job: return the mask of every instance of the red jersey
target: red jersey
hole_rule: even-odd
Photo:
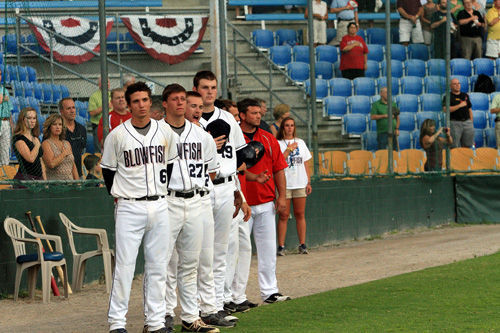
[[[355,35],[356,36],[345,35],[342,39],[339,48],[341,50],[348,45],[356,41],[360,42],[364,47],[357,46],[346,52],[341,52],[340,70],[353,69],[364,69],[365,61],[364,55],[369,52],[366,44],[362,37]]]
[[[277,140],[272,134],[257,127],[253,137],[253,141],[258,141],[264,145],[265,153],[261,160],[247,171],[257,174],[267,170],[271,177],[265,184],[261,184],[255,181],[247,182],[246,185],[246,198],[249,205],[257,205],[269,202],[274,201],[276,197],[276,190],[274,178],[274,173],[275,173],[288,167]],[[243,134],[247,143],[251,141],[244,132]]]
[[[132,117],[130,112],[127,111],[126,113],[122,115],[117,113],[113,111],[112,110],[109,114],[109,132],[110,132],[115,128],[124,122]],[[103,121],[101,116],[98,127],[98,131],[97,131],[99,142],[101,142],[103,138]]]

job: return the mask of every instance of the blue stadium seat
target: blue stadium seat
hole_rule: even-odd
[[[497,75],[492,78],[495,85],[495,89],[498,93],[500,90],[500,76]]]
[[[367,130],[367,120],[366,115],[362,114],[346,114],[343,118],[343,127],[344,133],[346,133],[350,135],[360,135]]]
[[[472,61],[474,70],[474,74],[478,75],[480,74],[484,74],[488,76],[494,76],[495,72],[495,63],[492,59],[486,58],[477,58]]]
[[[427,62],[428,75],[433,76],[446,76],[446,63],[444,59],[429,59]]]
[[[303,82],[308,79],[309,79],[309,66],[307,63],[299,62],[292,62],[287,65],[286,64],[287,73],[291,78],[291,79],[297,83]]]
[[[328,81],[324,79],[316,79],[316,99],[317,101],[321,101],[326,97],[328,96]],[[310,80],[306,80],[305,83],[307,95],[308,93],[309,97],[311,92],[310,87]]]
[[[21,110],[27,107],[29,107],[29,102],[23,97],[18,97],[17,99],[19,103],[19,106]]]
[[[59,86],[54,84],[52,86],[51,84],[52,94],[52,102],[53,104],[57,104],[61,98],[61,91]]]
[[[399,150],[409,149],[412,148],[412,140],[410,131],[400,130],[399,134],[398,139]]]
[[[280,66],[284,66],[289,63],[291,62],[291,46],[287,45],[282,45],[278,46],[272,46],[269,51],[270,57],[270,58],[276,65]]]
[[[493,128],[488,128],[484,130],[484,131],[486,142],[486,146],[489,147],[493,148],[497,148],[496,138],[495,129]]]
[[[86,119],[88,118],[88,114],[87,109],[85,106],[85,103],[82,102],[78,100],[75,100],[75,106],[77,113],[80,117],[82,117]]]
[[[435,94],[444,94],[447,88],[446,85],[446,81],[445,77],[441,76],[428,76],[424,78],[424,92],[430,94],[428,93]]]
[[[335,76],[341,78],[342,76],[342,74],[339,67],[340,67],[340,61],[339,61],[335,63],[334,64],[334,68]]]
[[[425,61],[429,60],[429,48],[424,44],[409,44],[408,47],[408,58],[411,59],[417,59]]]
[[[297,45],[292,48],[292,53],[293,61],[296,62],[303,62],[308,64],[310,63],[309,50],[309,46],[303,45]]]
[[[17,70],[15,66],[8,64],[6,64],[4,70],[4,76],[7,72],[8,74],[8,76],[6,74],[5,82],[13,81],[17,81],[19,80],[17,76]],[[8,77],[8,79],[6,78]]]
[[[337,30],[334,28],[327,28],[327,44],[328,44],[335,38],[337,34]]]
[[[260,49],[268,49],[273,46],[274,46],[274,36],[272,31],[263,29],[258,29],[253,31],[252,32],[252,40],[255,45]]]
[[[28,76],[27,69],[24,67],[20,66],[16,66],[17,72],[17,74],[19,81],[28,81]]]
[[[489,127],[494,128],[495,126],[496,114],[494,113],[490,113],[488,119],[489,117]]]
[[[117,35],[117,32],[113,30],[113,31],[110,32],[106,39],[106,43],[107,51],[112,52],[117,52],[118,47],[117,42],[118,38],[119,40],[119,35]]]
[[[22,81],[21,83],[24,91],[24,97],[33,97],[34,95],[34,91],[31,83],[26,81]]]
[[[3,35],[2,38],[2,45],[6,46],[5,47],[5,50],[7,54],[17,54],[17,42],[18,44],[17,38],[15,33],[10,33],[12,34]],[[24,43],[25,41],[25,37],[21,34],[20,43]]]
[[[75,121],[80,124],[84,126],[86,126],[87,122],[88,119],[79,115],[78,114],[75,118]]]
[[[434,120],[436,124],[436,128],[439,128],[440,124],[439,114],[437,112],[425,111],[420,111],[422,112],[418,112],[414,115],[416,115],[417,126],[419,130],[424,120],[428,119],[432,119]]]
[[[36,98],[32,97],[28,97],[26,98],[25,99],[27,104],[31,107],[35,109],[39,115],[41,114],[41,110],[39,102]]]
[[[398,60],[402,62],[404,62],[407,58],[406,52],[406,48],[404,45],[400,44],[391,44],[391,59]]]
[[[401,92],[404,94],[411,94],[418,95],[422,94],[422,79],[421,77],[413,76],[406,76],[402,78],[401,79]]]
[[[391,72],[393,77],[397,77],[399,78],[403,77],[403,64],[401,61],[397,60],[391,60]],[[386,76],[386,62],[385,59],[382,63],[382,76]]]
[[[86,152],[89,153],[93,154],[95,152],[94,149],[94,138],[92,134],[93,133],[87,133],[87,139],[86,148]]]
[[[399,43],[399,28],[397,27],[392,27],[391,30],[390,35],[391,33],[391,43]]]
[[[404,62],[404,66],[405,76],[417,76],[422,78],[426,76],[426,66],[424,61],[419,59],[409,59]]]
[[[52,102],[52,89],[51,85],[46,83],[42,83],[43,95],[43,102],[47,104],[53,103]]]
[[[11,103],[13,107],[12,113],[13,112],[18,114],[20,111],[20,105],[18,100],[15,96],[11,96],[10,99]],[[16,123],[15,121],[14,123]]]
[[[472,75],[472,70],[471,61],[467,59],[461,58],[455,58],[450,60],[451,74],[452,75],[459,75],[466,76],[468,77]]]
[[[368,61],[369,60],[373,60],[379,62],[383,61],[384,59],[384,48],[382,45],[376,44],[367,44],[367,45],[369,52],[367,56]]]
[[[379,62],[378,62],[374,60],[367,60],[367,68],[365,71],[365,76],[367,77],[374,78],[378,78],[380,75],[380,67]]]
[[[374,44],[385,45],[386,43],[386,34],[385,29],[381,28],[370,28],[366,29],[366,39],[370,44]]]
[[[469,91],[469,81],[467,76],[457,75],[453,75],[450,80],[454,79],[458,79],[460,82],[461,87],[460,90],[462,92],[468,93]]]
[[[478,92],[470,92],[469,95],[472,106],[472,110],[477,110],[488,111],[489,109],[489,99],[487,94]]]
[[[363,38],[363,41],[364,39],[366,43],[367,39],[367,35],[364,29],[358,29],[358,32],[355,34]]]
[[[13,90],[13,95],[16,97],[24,97],[24,91],[22,85],[20,81],[11,81],[11,86]]]
[[[3,52],[2,54],[0,51],[0,64],[1,66],[4,62]],[[1,51],[1,47],[0,49]]]
[[[416,130],[411,133],[413,148],[416,149],[422,149],[419,138],[420,138],[420,131],[418,130]]]
[[[41,84],[37,82],[33,82],[32,84],[34,96],[36,98],[39,100],[43,100],[43,88]]]
[[[418,98],[416,95],[405,94],[401,94],[397,96],[396,97],[396,102],[401,113],[414,113],[418,112],[419,107]]]
[[[47,53],[39,44],[37,39],[36,38],[33,34],[30,34],[26,36],[26,44],[28,48],[39,54],[43,54]]]
[[[400,81],[398,78],[392,77],[391,79],[392,83],[392,87],[391,85],[392,91],[392,96],[395,96],[399,94],[399,89]],[[382,87],[387,87],[387,77],[381,77],[377,79],[377,91],[379,94]]]
[[[144,49],[138,44],[135,41],[128,31],[124,34],[120,34],[120,41],[124,41],[123,50],[125,52],[144,52]],[[120,44],[120,48],[122,47]]]
[[[348,99],[349,110],[351,114],[352,113],[369,114],[371,110],[371,105],[370,98],[367,96],[349,96]]]
[[[443,105],[442,100],[442,98],[440,94],[435,94],[429,93],[431,94],[424,94],[420,96],[420,100],[421,110],[423,111],[430,112],[428,111],[437,112],[442,112]]]
[[[326,80],[330,80],[334,77],[334,73],[333,64],[329,62],[323,61],[319,61],[315,63],[315,74],[317,78],[321,78]]]
[[[47,117],[43,115],[39,114],[38,115],[38,119],[39,123],[40,133],[41,133],[40,135],[41,137],[43,133],[43,129],[44,123]]]
[[[28,74],[28,78],[29,82],[33,82],[32,83],[37,81],[37,74],[36,70],[32,67],[30,66],[26,66],[27,74]]]
[[[62,98],[66,98],[70,97],[70,93],[68,87],[65,85],[61,85],[60,88],[61,92],[61,96]]]
[[[378,132],[371,130],[373,131],[367,131],[362,134],[361,139],[361,145],[362,143],[361,149],[370,151],[374,152],[374,151],[378,150],[377,133]]]
[[[323,100],[324,108],[324,114],[331,119],[340,119],[343,115],[347,114],[347,102],[345,97],[341,96],[328,96]]]
[[[487,113],[484,111],[478,110],[474,110],[472,111],[473,115],[473,120],[474,128],[479,129],[484,129],[486,128],[488,124],[487,119]]]
[[[338,54],[339,52],[337,47],[329,45],[320,45],[316,47],[316,51],[317,61],[324,61],[332,63],[334,63],[338,61]]]
[[[376,94],[376,86],[375,79],[367,77],[358,77],[353,80],[354,94],[355,95],[357,95],[372,96]]]
[[[276,41],[276,45],[288,45],[293,46],[297,44],[298,44],[298,40],[297,33],[295,30],[291,29],[278,29],[275,33]]]
[[[416,126],[415,113],[409,112],[400,112],[399,118],[400,120],[400,125],[399,129],[403,131],[414,131]]]
[[[484,131],[481,129],[477,129],[477,127],[474,131],[474,140],[475,148],[479,148],[485,146],[485,144]]]
[[[329,81],[330,91],[330,95],[335,96],[339,96],[348,97],[352,95],[352,85],[351,80],[344,78],[336,78]]]

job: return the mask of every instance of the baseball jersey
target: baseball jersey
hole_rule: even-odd
[[[247,143],[253,140],[260,142],[264,145],[265,153],[259,162],[247,170],[255,174],[259,174],[265,170],[267,170],[271,177],[266,183],[260,184],[257,182],[246,182],[246,198],[249,205],[257,205],[269,202],[274,200],[276,196],[276,191],[274,179],[274,173],[284,169],[288,166],[281,151],[279,143],[273,135],[267,132],[257,128],[252,140],[245,135],[245,139]]]
[[[220,118],[230,125],[231,129],[224,148],[221,153],[217,153],[218,160],[220,167],[218,175],[218,178],[224,178],[235,174],[237,169],[236,152],[247,145],[240,127],[232,115],[228,112],[215,107],[214,113],[208,121],[202,117],[200,120],[200,124],[205,128],[210,123]]]
[[[109,114],[109,132],[110,132],[115,128],[124,122],[132,117],[131,113],[127,111],[126,113],[122,115],[117,113],[118,112],[111,111]],[[99,122],[98,129],[97,133],[99,142],[101,142],[103,138],[103,121],[102,116]]]
[[[145,196],[166,195],[168,182],[167,164],[172,163],[177,156],[177,151],[175,134],[168,124],[151,119],[150,129],[146,135],[142,135],[135,129],[130,120],[128,120],[118,127],[106,138],[101,163],[102,167],[116,172],[114,178],[111,193],[115,198],[140,198]]]
[[[184,130],[179,137],[178,133],[174,133],[178,158],[173,163],[172,175],[168,185],[168,189],[176,191],[190,191],[196,189],[204,189],[209,187],[209,172],[216,172],[218,168],[215,151],[212,149],[215,143],[212,137],[201,128],[186,120]]]

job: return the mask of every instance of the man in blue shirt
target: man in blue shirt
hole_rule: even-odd
[[[9,164],[10,156],[11,134],[12,123],[11,112],[13,108],[9,98],[9,94],[6,88],[2,84],[2,72],[0,68],[0,166]]]
[[[332,40],[331,44],[338,46],[343,38],[348,32],[347,27],[350,22],[355,22],[359,28],[358,10],[351,5],[349,0],[332,0],[331,4],[330,13],[335,13],[337,20],[337,32],[336,37]]]

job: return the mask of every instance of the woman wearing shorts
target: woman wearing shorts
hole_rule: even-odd
[[[287,116],[281,123],[277,136],[280,147],[287,162],[288,166],[285,170],[287,188],[286,193],[286,199],[287,208],[283,213],[279,215],[278,230],[278,248],[277,255],[284,256],[284,245],[286,236],[287,224],[290,213],[291,204],[293,203],[293,210],[300,244],[298,248],[300,254],[307,254],[308,252],[305,242],[306,228],[305,214],[306,198],[312,191],[310,183],[310,175],[309,162],[312,157],[304,141],[296,136],[295,122],[293,118]]]

